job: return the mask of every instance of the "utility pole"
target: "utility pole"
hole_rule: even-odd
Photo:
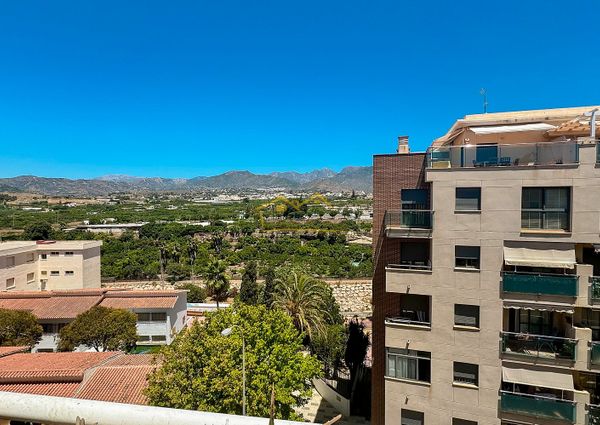
[[[486,114],[487,112],[488,103],[487,98],[487,92],[485,88],[481,88],[480,90],[480,94],[483,98],[483,113]]]

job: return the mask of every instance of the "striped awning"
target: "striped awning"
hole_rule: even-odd
[[[570,314],[574,314],[574,309],[572,305],[563,303],[548,303],[526,302],[519,302],[505,301],[503,307],[506,309],[533,310],[548,311],[552,311]]]

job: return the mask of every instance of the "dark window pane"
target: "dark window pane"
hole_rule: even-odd
[[[422,412],[414,411],[406,409],[401,409],[401,425],[424,425],[424,413]]]
[[[424,189],[401,189],[401,195],[402,209],[405,210],[409,209],[420,210],[428,210],[428,190]]]
[[[481,209],[481,188],[456,188],[456,199],[455,210],[472,210],[476,211]]]
[[[455,304],[455,325],[475,327],[479,328],[479,316],[480,310],[479,306],[473,305]]]
[[[464,420],[466,419],[453,418],[452,421],[452,425],[477,425],[477,423],[476,421]]]
[[[454,382],[474,385],[478,385],[478,365],[471,364],[458,362],[454,362]]]
[[[458,244],[455,248],[455,266],[458,267],[479,269],[480,265],[480,247],[476,246],[458,246]]]

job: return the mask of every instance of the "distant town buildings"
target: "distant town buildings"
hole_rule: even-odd
[[[102,241],[10,241],[0,243],[0,291],[81,289],[82,288],[100,288],[101,281],[100,274],[100,252]]]

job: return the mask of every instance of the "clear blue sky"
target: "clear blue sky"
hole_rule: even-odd
[[[28,174],[65,177],[90,177],[111,173],[151,176],[187,177],[213,174],[232,169],[247,169],[256,172],[372,164],[372,154],[393,152],[397,134],[410,134],[413,149],[422,150],[461,116],[482,111],[481,86],[488,89],[490,111],[600,104],[598,37],[599,2],[595,0],[566,2],[525,0],[496,2],[307,0],[179,1],[20,1],[3,1],[0,23],[0,177]]]

